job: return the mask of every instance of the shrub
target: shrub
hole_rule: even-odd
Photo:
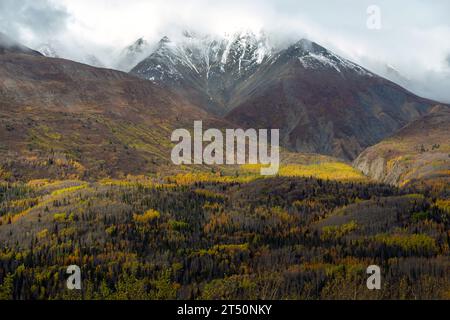
[[[156,210],[152,209],[150,209],[141,215],[135,214],[133,215],[134,221],[138,222],[139,223],[147,223],[159,218],[160,216],[160,212]]]

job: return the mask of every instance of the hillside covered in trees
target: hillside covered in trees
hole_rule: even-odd
[[[301,176],[292,170],[284,176],[261,178],[248,172],[225,176],[222,172],[182,173],[160,179],[133,177],[122,180],[107,179],[93,182],[74,180],[36,180],[25,183],[1,183],[0,191],[0,299],[450,299],[449,221],[450,207],[447,190],[415,190],[372,183],[361,179],[332,180]],[[73,264],[80,265],[82,274],[82,290],[69,291],[66,287],[66,267]],[[380,265],[382,273],[382,290],[369,291],[366,286],[366,268],[372,264]]]

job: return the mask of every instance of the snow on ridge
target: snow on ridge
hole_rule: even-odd
[[[56,58],[60,57],[59,56],[57,53],[57,52],[51,44],[47,43],[43,44],[41,44],[36,50],[42,54],[47,57]]]
[[[305,68],[313,69],[318,67],[318,65],[327,67],[332,68],[337,72],[341,73],[345,70],[353,71],[363,76],[368,76],[372,77],[373,73],[365,69],[357,64],[350,61],[337,55],[330,51],[320,46],[320,51],[310,48],[311,51],[307,51],[301,56],[297,58],[302,64]],[[301,49],[305,50],[305,46],[302,46]],[[300,48],[297,44],[296,48]]]
[[[280,58],[286,51],[273,46],[264,32],[256,33],[252,31],[244,30],[221,36],[216,35],[202,34],[186,31],[174,40],[165,37],[160,40],[158,48],[146,59],[136,72],[149,79],[163,80],[167,79],[175,81],[188,77],[196,76],[207,81],[212,77],[217,78],[226,73],[236,79],[250,76],[261,65],[266,62],[272,64]],[[373,73],[354,63],[337,55],[312,41],[306,39],[302,39],[287,49],[291,58],[297,58],[304,68],[313,69],[329,68],[339,73],[348,72],[354,72],[362,76],[372,77]]]
[[[157,49],[147,58],[148,66],[144,68],[144,73],[148,73],[148,78],[159,79],[163,77],[173,75],[173,80],[177,80],[181,77],[183,72],[172,69],[187,68],[201,77],[210,78],[211,72],[219,72],[224,73],[230,70],[234,70],[239,75],[262,63],[264,59],[270,57],[273,50],[264,34],[257,34],[247,31],[230,34],[226,34],[223,36],[201,35],[191,32],[185,31],[180,38],[173,41],[165,37],[160,41]],[[152,60],[156,59],[165,65],[164,71],[159,67],[155,66]],[[138,73],[142,74],[143,70],[138,70]]]

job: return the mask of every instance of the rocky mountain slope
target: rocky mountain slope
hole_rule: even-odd
[[[436,103],[416,96],[397,85],[341,57],[311,41],[302,40],[284,49],[275,48],[264,34],[257,35],[247,31],[222,38],[185,33],[181,40],[173,41],[164,37],[154,52],[132,69],[131,73],[160,84],[178,93],[193,103],[212,113],[223,116],[237,125],[248,128],[280,128],[282,145],[293,151],[327,154],[350,160],[355,159],[358,154],[367,147],[375,144],[410,122],[427,113]]]
[[[354,167],[360,170],[367,175],[377,180],[391,184],[402,185],[420,181],[424,182],[433,180],[434,182],[448,185],[450,181],[450,108],[441,106],[435,108],[428,114],[409,124],[392,136],[375,145],[362,152],[354,162]]]
[[[337,156],[346,159],[354,159],[362,150],[380,141],[411,121],[428,112],[436,103],[416,96],[392,82],[378,76],[314,43],[307,40],[302,40],[280,52],[271,59],[269,63],[261,67],[246,84],[235,98],[232,110],[227,116],[228,119],[245,127],[280,128],[283,145],[293,150],[303,152],[312,152]]]

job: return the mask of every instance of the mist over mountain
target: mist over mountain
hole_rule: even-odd
[[[0,32],[0,54],[11,53],[22,53],[34,55],[40,55],[42,54],[25,46],[17,42],[6,35]]]
[[[75,57],[68,53],[68,48],[64,47],[64,45],[58,41],[52,41],[54,42],[42,43],[36,47],[36,51],[40,52],[43,55],[50,58],[62,58],[97,67],[104,67],[106,66],[104,62],[100,60],[97,56],[91,53],[87,52],[80,53]]]
[[[38,46],[36,50],[42,54],[47,57],[54,58],[59,58],[59,55],[57,51],[51,44],[47,43],[44,43],[39,46]]]
[[[144,38],[140,38],[122,50],[116,59],[113,65],[114,68],[123,71],[128,72],[151,53],[153,46],[148,43]]]

